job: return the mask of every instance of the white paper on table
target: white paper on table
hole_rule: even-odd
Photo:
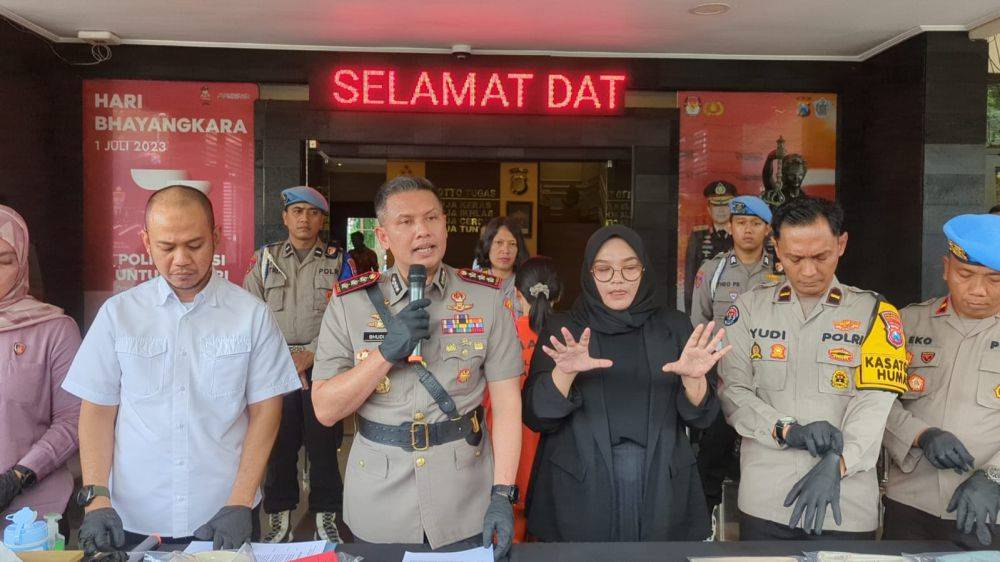
[[[418,553],[406,551],[402,562],[493,562],[493,550],[492,546],[488,548],[479,547],[463,551],[451,552],[425,552]]]
[[[287,562],[309,556],[320,554],[326,551],[329,544],[327,541],[308,541],[306,542],[278,543],[251,543],[252,552],[256,562]],[[194,541],[183,552],[187,554],[194,554],[213,550],[211,541]]]

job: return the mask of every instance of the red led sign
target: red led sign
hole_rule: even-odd
[[[364,66],[339,66],[314,75],[311,81],[310,96],[312,104],[329,109],[364,111],[462,113],[477,114],[536,114],[615,115],[623,112],[627,77],[624,72],[606,71],[593,72],[536,70],[470,69],[405,69]]]

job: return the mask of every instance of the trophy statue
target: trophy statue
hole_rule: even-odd
[[[765,162],[762,172],[762,181],[765,188],[761,198],[774,209],[792,199],[802,196],[801,186],[807,171],[807,164],[802,155],[795,153],[786,155],[785,146],[785,140],[779,136],[776,149],[769,154]]]

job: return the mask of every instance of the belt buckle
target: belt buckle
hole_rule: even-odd
[[[411,446],[414,451],[424,451],[429,449],[430,445],[429,440],[430,442],[429,426],[428,422],[421,421],[419,422],[412,422],[410,431],[411,435]],[[424,443],[422,447],[418,446],[417,440],[418,432],[417,427],[423,427]]]

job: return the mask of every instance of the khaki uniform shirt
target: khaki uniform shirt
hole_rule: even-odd
[[[312,250],[300,262],[290,241],[267,244],[255,252],[250,269],[244,279],[243,287],[266,303],[276,319],[288,345],[303,345],[309,351],[315,353],[321,320],[326,307],[342,269],[343,254],[335,247],[318,240]]]
[[[878,295],[841,284],[835,278],[828,292],[806,316],[790,284],[764,284],[740,296],[725,315],[727,341],[734,347],[721,361],[719,371],[721,380],[720,396],[726,419],[742,437],[738,509],[752,516],[787,525],[793,509],[782,506],[788,492],[817,462],[808,451],[783,447],[771,436],[776,422],[783,417],[793,417],[802,425],[823,419],[843,431],[846,475],[841,484],[842,525],[836,525],[828,511],[825,526],[830,530],[867,533],[877,528],[879,493],[875,467],[879,454],[886,418],[896,395],[882,390],[857,390],[853,372],[861,363],[861,345],[872,321]]]
[[[462,439],[414,452],[371,441],[357,434],[346,467],[344,518],[354,534],[366,541],[380,543],[422,543],[425,535],[433,548],[481,534],[493,479],[493,456],[488,434],[475,448]],[[431,336],[421,344],[421,354],[429,369],[455,401],[459,413],[466,414],[481,404],[487,382],[517,377],[523,369],[520,346],[510,312],[503,304],[503,295],[487,274],[442,265],[424,292],[431,301],[429,308]],[[324,315],[313,374],[315,380],[329,379],[355,367],[380,345],[386,331],[363,286],[375,280],[393,315],[408,305],[408,287],[394,267],[383,274],[367,273],[340,282],[341,292],[332,298]],[[395,425],[416,421],[436,423],[447,419],[408,365],[396,365],[356,413],[373,422]]]
[[[894,462],[890,468],[887,496],[892,499],[944,519],[955,520],[955,513],[947,513],[946,508],[957,486],[969,477],[970,473],[958,474],[951,470],[938,470],[924,457],[921,449],[912,446],[916,437],[930,426],[954,433],[974,457],[976,469],[1000,464],[1000,376],[1000,315],[991,316],[969,325],[973,328],[966,334],[968,328],[953,310],[947,297],[939,298],[908,306],[901,313],[909,343],[910,361],[907,379],[909,390],[894,404],[888,420],[884,442]]]
[[[716,256],[702,265],[695,276],[693,297],[690,315],[693,325],[704,324],[714,320],[720,327],[727,310],[741,294],[763,283],[782,281],[784,276],[773,273],[771,256],[766,252],[762,252],[762,258],[753,264],[745,265],[738,259],[733,250]]]

